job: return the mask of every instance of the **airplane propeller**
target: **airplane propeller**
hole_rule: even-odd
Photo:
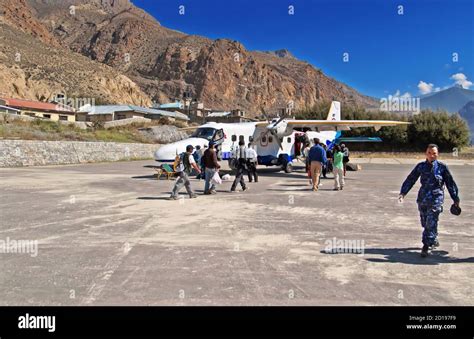
[[[264,133],[259,135],[254,141],[256,142],[260,140],[262,137],[266,137],[269,132],[275,138],[277,143],[282,150],[284,150],[277,132],[277,127],[285,118],[285,116],[280,117],[276,122],[272,122],[269,118],[262,106],[261,111],[263,115],[267,120],[269,124],[266,128],[267,129]]]

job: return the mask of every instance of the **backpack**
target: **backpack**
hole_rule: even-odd
[[[183,171],[188,174],[192,173],[192,169],[190,164],[189,157],[190,156],[187,152],[183,152],[175,157],[174,168],[176,172],[183,172]]]

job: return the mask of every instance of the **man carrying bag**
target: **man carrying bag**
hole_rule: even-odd
[[[217,159],[217,154],[215,148],[214,149],[215,144],[211,141],[209,144],[209,148],[205,151],[203,155],[203,159],[205,170],[205,181],[204,194],[208,195],[211,194],[216,194],[214,181],[212,180],[218,172],[220,166]]]

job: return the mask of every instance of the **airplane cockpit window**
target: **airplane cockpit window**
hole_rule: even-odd
[[[214,128],[205,127],[203,128],[199,128],[195,130],[191,137],[202,138],[207,139],[205,140],[211,141],[216,131],[216,129]]]
[[[220,130],[217,130],[213,139],[213,140],[217,141],[223,139],[224,137],[224,133],[223,129],[218,129]]]

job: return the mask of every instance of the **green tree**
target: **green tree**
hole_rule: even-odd
[[[371,137],[380,137],[384,143],[370,144],[365,143],[359,144],[354,144],[351,148],[355,150],[384,151],[423,151],[429,143],[435,143],[439,146],[441,151],[451,151],[454,147],[461,148],[469,145],[469,129],[467,123],[456,114],[452,116],[445,112],[433,112],[429,110],[424,110],[420,113],[412,116],[393,112],[382,112],[380,111],[370,112],[360,107],[356,107],[348,105],[343,105],[341,113],[341,119],[348,120],[384,120],[407,121],[412,123],[409,125],[388,127],[384,127],[377,131],[372,128],[357,128],[343,132],[343,136],[348,137],[358,137],[362,136]],[[312,119],[325,120],[329,111],[330,103],[324,102],[297,112],[296,117],[300,119]]]
[[[409,135],[409,143],[421,150],[425,148],[428,143],[436,143],[442,151],[451,151],[454,147],[461,148],[467,146],[469,143],[469,129],[466,122],[456,114],[454,115],[450,115],[446,112],[433,112],[429,110],[424,110],[419,114],[415,115],[412,120],[412,125],[410,125],[408,129]]]

